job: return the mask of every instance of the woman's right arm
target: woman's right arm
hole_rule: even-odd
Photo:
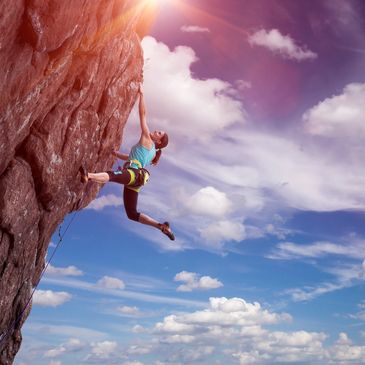
[[[123,160],[128,160],[129,155],[121,153],[118,151],[113,151],[112,155],[113,154],[116,157]]]

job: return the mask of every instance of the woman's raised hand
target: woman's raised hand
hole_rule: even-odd
[[[143,95],[143,85],[141,82],[139,85],[139,89],[138,90],[139,94]]]

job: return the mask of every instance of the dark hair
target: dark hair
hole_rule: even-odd
[[[158,162],[160,158],[162,151],[160,150],[168,145],[168,136],[166,132],[165,132],[163,136],[162,136],[159,144],[155,143],[155,147],[157,151],[155,156],[151,163],[152,165],[156,165]]]

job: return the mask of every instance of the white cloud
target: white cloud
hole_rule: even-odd
[[[329,351],[330,355],[329,356],[332,361],[336,363],[344,364],[355,363],[365,363],[365,346],[359,346],[353,345],[351,341],[346,333],[340,333],[339,337],[336,343]]]
[[[57,357],[65,353],[66,352],[66,348],[62,346],[61,346],[54,349],[49,350],[45,352],[44,357]]]
[[[224,217],[228,213],[231,208],[232,204],[225,193],[218,190],[210,186],[201,189],[191,196],[186,202],[186,206],[192,213],[205,216],[220,217]]]
[[[252,86],[251,82],[246,80],[238,79],[240,80],[236,80],[235,83],[236,86],[239,91],[243,91],[247,89],[250,89]]]
[[[317,286],[312,287],[308,286],[303,289],[299,288],[286,290],[286,293],[290,294],[293,300],[297,302],[304,301],[308,301],[312,300],[317,297],[334,291],[340,290],[347,286],[346,284],[342,283],[322,283]]]
[[[140,345],[133,345],[128,347],[127,353],[130,355],[143,355],[147,354],[151,352],[153,347],[151,346],[142,345],[138,344]]]
[[[195,339],[195,337],[190,335],[185,335],[175,334],[177,335],[172,335],[161,339],[161,342],[163,343],[174,344],[172,343],[181,344],[187,344],[192,343]]]
[[[347,84],[342,93],[342,94],[333,96],[322,101],[310,109],[302,116],[307,130],[311,134],[324,136],[337,137],[342,139],[347,136],[358,138],[365,135],[365,84],[357,83]]]
[[[79,290],[83,290],[94,293],[100,293],[112,296],[118,298],[125,298],[142,301],[143,302],[156,303],[171,304],[189,307],[204,307],[204,301],[193,300],[177,298],[169,296],[164,296],[152,294],[144,293],[140,291],[135,291],[121,290],[118,288],[114,289],[110,289],[100,286],[84,281],[72,279],[64,279],[45,277],[44,282],[54,285],[59,285],[65,287],[75,288]]]
[[[327,268],[322,266],[322,271],[326,272],[335,276],[336,280],[333,282],[328,282],[320,283],[316,285],[309,286],[309,285],[302,288],[297,288],[286,290],[286,293],[291,295],[292,299],[295,301],[308,301],[313,299],[321,295],[346,288],[347,288],[362,282],[365,278],[363,274],[362,264],[345,264],[334,267]]]
[[[292,317],[285,313],[276,313],[263,309],[259,303],[249,303],[241,298],[211,298],[209,306],[205,310],[196,312],[175,314],[165,317],[163,321],[156,324],[154,328],[154,334],[158,336],[160,345],[168,344],[171,355],[168,359],[167,363],[187,361],[186,353],[191,363],[195,353],[198,358],[204,361],[211,358],[211,354],[215,351],[215,356],[228,356],[223,361],[229,363],[234,359],[241,364],[262,363],[288,363],[299,362],[311,363],[317,361],[324,363],[329,359],[328,350],[324,346],[327,335],[320,332],[309,332],[304,330],[290,331],[271,331],[263,327],[289,321]],[[184,346],[184,354],[178,353],[179,346]],[[218,346],[223,343],[230,346]]]
[[[127,361],[122,363],[124,364],[122,365],[144,365],[142,362],[138,361]]]
[[[210,32],[209,28],[205,27],[201,27],[198,25],[183,25],[180,29],[182,32],[187,33],[210,33]]]
[[[204,276],[198,277],[198,273],[183,271],[175,275],[174,280],[176,281],[185,282],[177,288],[178,291],[189,292],[195,289],[200,290],[206,290],[218,288],[224,286],[218,279],[212,278],[208,276]]]
[[[106,276],[104,276],[98,281],[96,285],[99,287],[107,289],[118,289],[123,290],[125,287],[125,283],[120,279],[112,277]]]
[[[104,342],[100,342],[92,343],[91,353],[93,358],[103,360],[108,359],[115,354],[118,348],[118,344],[114,341],[102,341]]]
[[[79,339],[75,338],[70,338],[67,342],[55,348],[49,350],[45,352],[44,357],[49,358],[57,357],[69,352],[82,350],[81,349],[85,346],[84,345]]]
[[[300,61],[317,58],[317,54],[309,50],[305,47],[301,47],[297,45],[293,39],[289,35],[285,35],[281,34],[279,30],[275,29],[269,31],[262,29],[249,36],[248,40],[251,45],[255,45],[264,47],[270,50],[275,53],[279,53],[281,55],[285,58],[294,59]]]
[[[152,119],[151,124],[159,124],[160,128],[167,128],[170,134],[176,137],[184,144],[184,139],[193,140],[205,140],[223,128],[236,122],[244,120],[244,113],[241,103],[228,96],[233,87],[228,83],[218,79],[212,79],[200,80],[193,77],[190,68],[197,59],[195,52],[190,47],[180,46],[171,51],[165,44],[158,42],[150,36],[144,38],[142,42],[145,58],[148,60],[144,74],[144,88],[149,115]],[[163,107],[160,106],[163,100]]]
[[[133,325],[132,332],[133,333],[144,333],[146,330],[143,326],[139,325],[135,325],[134,327]]]
[[[62,365],[62,362],[58,360],[51,360],[49,364],[50,365]]]
[[[238,352],[233,354],[233,357],[238,358],[240,365],[250,364],[258,362],[283,363],[301,362],[307,360],[319,360],[325,356],[325,352],[323,350],[323,342],[326,338],[325,334],[321,333],[301,331],[287,333],[275,331],[276,332],[266,333],[262,341],[258,340],[257,345],[251,350]]]
[[[190,33],[210,33],[210,32],[209,28],[205,27],[198,26],[194,25],[184,25],[179,29],[183,32]]]
[[[117,196],[113,194],[109,194],[107,195],[101,196],[93,200],[86,208],[86,209],[90,209],[98,211],[111,206],[116,207],[121,206],[123,205],[123,201],[121,196]]]
[[[36,290],[33,296],[33,303],[34,305],[45,306],[56,307],[63,304],[68,301],[72,298],[71,294],[70,294],[66,292],[54,292],[50,290]]]
[[[289,259],[312,258],[318,258],[323,257],[329,255],[340,255],[349,257],[354,258],[362,258],[365,254],[361,255],[361,250],[365,247],[365,243],[361,242],[348,243],[344,245],[334,243],[330,242],[321,241],[310,244],[298,244],[290,242],[285,242],[279,243],[267,257],[273,259],[284,259],[291,260]]]
[[[141,315],[141,313],[139,309],[135,306],[131,307],[132,306],[122,306],[117,308],[118,313],[129,316],[137,316]]]
[[[245,231],[245,227],[242,223],[238,222],[224,220],[222,221],[215,222],[203,228],[199,229],[201,237],[210,242],[216,242],[218,245],[225,241],[229,241],[232,240],[238,242],[243,240],[246,236]]]
[[[74,266],[70,266],[63,268],[59,268],[55,267],[50,264],[49,264],[47,268],[46,273],[47,275],[51,275],[70,276],[79,276],[83,275],[83,272],[81,270]]]
[[[240,298],[229,298],[222,297],[220,298],[209,298],[209,307],[203,311],[199,311],[188,314],[174,315],[165,317],[163,322],[156,323],[155,329],[157,332],[183,334],[192,335],[198,330],[200,326],[237,326],[242,327],[260,324],[272,324],[292,320],[288,314],[278,314],[269,312],[268,310],[262,309],[260,303],[248,303],[244,300]]]

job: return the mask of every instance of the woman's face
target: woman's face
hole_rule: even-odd
[[[163,131],[153,131],[155,132],[151,133],[151,137],[153,141],[159,143],[164,135],[166,133]]]

